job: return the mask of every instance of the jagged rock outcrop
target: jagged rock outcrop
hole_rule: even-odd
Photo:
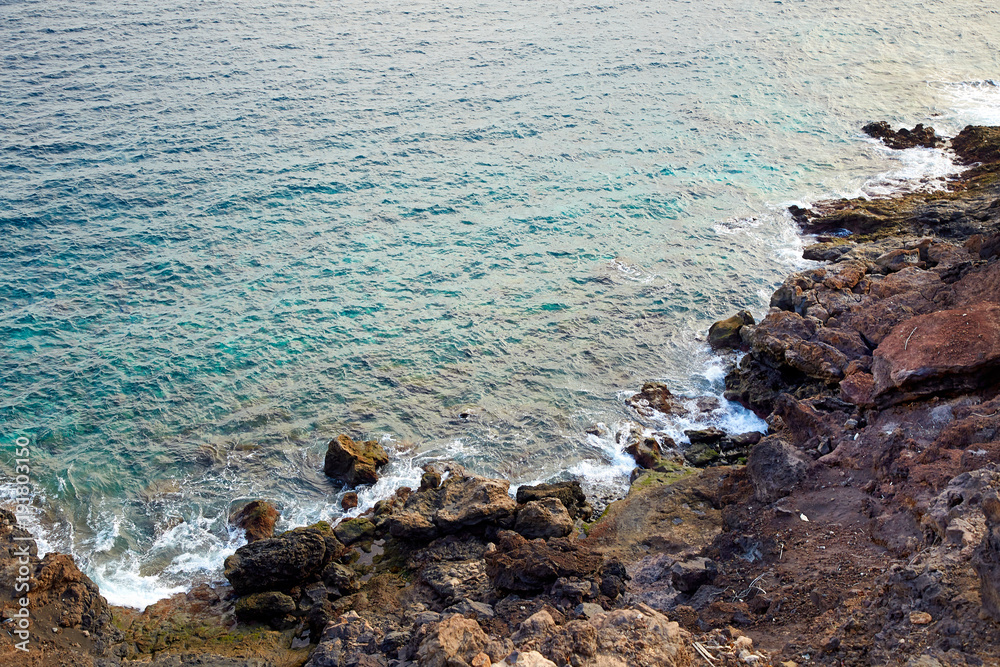
[[[436,488],[428,488],[410,494],[401,508],[388,517],[388,530],[392,536],[401,539],[413,539],[428,540],[478,526],[491,525],[511,526],[517,502],[508,495],[509,482],[472,475],[459,466],[454,466],[449,477]]]
[[[224,565],[224,575],[229,581],[238,595],[267,591],[282,591],[308,581],[320,572],[329,559],[327,555],[327,537],[319,529],[306,528],[286,532],[277,537],[256,541],[239,548],[235,553],[227,558]]]

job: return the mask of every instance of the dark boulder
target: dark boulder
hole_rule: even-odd
[[[388,461],[388,455],[383,447],[376,441],[356,442],[346,435],[340,435],[329,443],[324,465],[324,471],[327,476],[334,478],[350,486],[361,484],[374,484],[378,479],[377,468],[386,465]]]
[[[235,606],[235,612],[238,619],[242,621],[266,621],[293,613],[296,609],[296,603],[289,595],[275,591],[268,591],[248,595],[239,599]]]
[[[905,128],[894,131],[888,123],[883,121],[866,124],[862,129],[864,133],[874,138],[882,140],[889,147],[895,149],[905,149],[912,148],[917,146],[931,148],[942,146],[945,142],[936,135],[933,127],[925,127],[921,124],[917,124],[911,131]]]
[[[326,540],[320,530],[309,528],[290,531],[277,537],[255,541],[240,548],[224,562],[224,574],[238,595],[264,591],[287,590],[306,581],[318,573],[325,563],[327,554]]]
[[[708,333],[708,342],[713,349],[734,348],[739,348],[744,345],[739,330],[746,325],[755,325],[755,320],[749,312],[744,310],[727,319],[715,322],[711,326]]]
[[[359,498],[357,492],[348,492],[343,497],[341,503],[342,509],[346,511],[357,507],[359,503]]]
[[[551,497],[558,498],[566,508],[572,519],[580,518],[584,520],[589,520],[594,511],[588,502],[579,481],[574,480],[563,482],[519,487],[516,494],[516,500],[519,505],[532,501]]]
[[[973,553],[972,564],[980,579],[980,594],[983,612],[995,620],[1000,622],[1000,499],[995,494],[982,501],[982,507],[986,520],[986,532],[980,544]]]
[[[751,450],[747,463],[747,470],[754,488],[755,497],[759,502],[769,503],[789,494],[794,486],[804,479],[810,463],[802,453],[779,436],[773,435],[763,439]]]

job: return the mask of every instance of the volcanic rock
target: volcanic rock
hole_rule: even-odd
[[[989,304],[982,306],[940,311],[914,317],[896,326],[875,350],[872,371],[875,382],[874,395],[877,401],[890,404],[937,392],[951,392],[972,390],[998,381],[997,371],[1000,367],[1000,306]]]
[[[580,518],[588,521],[593,513],[593,509],[587,500],[579,481],[572,480],[564,482],[519,487],[516,494],[516,503],[521,504],[550,497],[559,498],[573,520]]]
[[[743,344],[740,334],[740,329],[745,325],[755,325],[755,320],[749,312],[744,310],[729,318],[712,324],[708,333],[708,342],[713,349],[732,348],[740,348]]]
[[[921,124],[917,124],[911,131],[905,128],[894,131],[886,121],[880,121],[867,124],[861,129],[865,134],[881,140],[889,147],[895,149],[906,149],[920,146],[930,148],[942,146],[945,142],[936,135],[933,127],[925,127]]]
[[[573,523],[568,512],[562,502],[557,498],[552,497],[528,502],[518,510],[514,530],[529,539],[539,538],[546,539],[553,537],[564,537],[572,533]]]
[[[346,435],[340,435],[329,443],[324,465],[324,471],[327,476],[334,478],[350,486],[361,484],[373,484],[379,479],[376,469],[388,463],[388,455],[383,447],[376,441],[356,442]]]
[[[273,537],[275,524],[280,515],[276,508],[269,502],[262,500],[254,500],[247,504],[231,515],[230,520],[231,525],[244,529],[248,543],[263,539]]]
[[[286,532],[277,537],[259,540],[243,546],[225,560],[224,575],[231,583],[235,592],[239,595],[272,590],[282,591],[302,583],[320,571],[324,564],[327,550],[325,538],[318,529],[306,528]]]
[[[763,439],[752,449],[747,462],[747,467],[754,490],[755,497],[759,502],[769,503],[789,494],[794,486],[804,479],[810,463],[803,454],[779,435],[773,435]]]

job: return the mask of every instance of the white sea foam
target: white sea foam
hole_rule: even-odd
[[[1000,81],[993,79],[986,79],[977,81],[953,82],[932,82],[930,86],[944,92],[948,111],[941,115],[941,120],[947,124],[941,128],[955,134],[967,125],[1000,125]]]

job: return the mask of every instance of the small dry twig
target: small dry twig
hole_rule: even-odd
[[[910,333],[904,343],[904,351],[906,351],[908,343],[913,334],[917,329],[917,327],[914,327],[914,328]]]
[[[715,665],[715,658],[705,649],[703,645],[694,640],[693,645],[696,651],[711,665]]]

